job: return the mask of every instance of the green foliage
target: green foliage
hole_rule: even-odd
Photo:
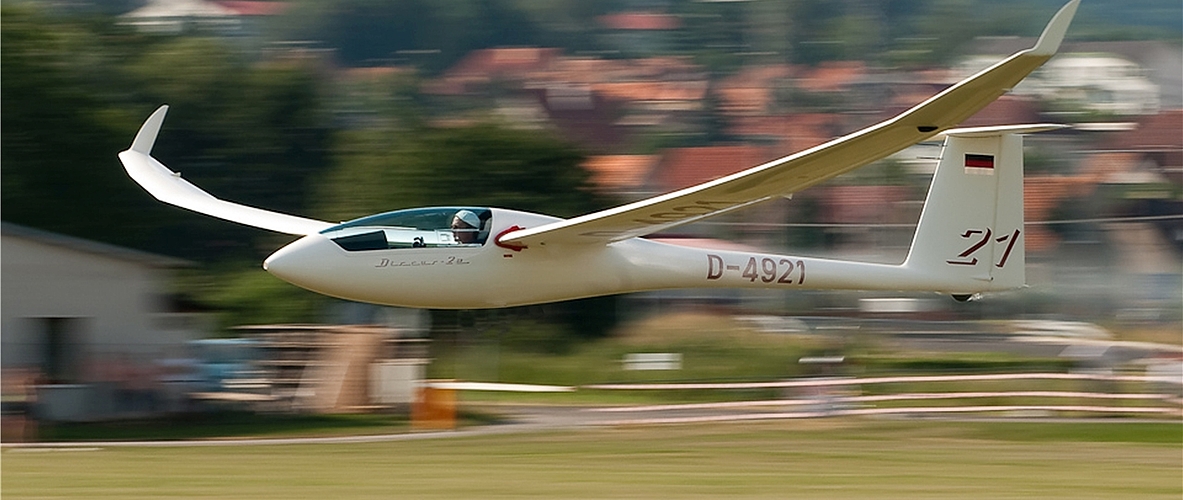
[[[1075,365],[1072,359],[1027,359],[998,356],[959,356],[953,355],[941,357],[884,357],[868,355],[853,357],[848,361],[869,373],[998,373],[1021,372],[1066,372]]]
[[[1176,447],[1183,442],[1183,427],[1178,421],[1168,422],[1119,423],[1109,421],[1105,422],[1079,422],[1072,425],[1064,425],[1053,422],[980,422],[973,433],[977,438],[1002,441],[1048,443],[1063,442],[1124,443],[1138,443],[1172,445]]]
[[[121,130],[133,122],[111,111],[95,89],[98,84],[85,72],[102,53],[96,46],[96,34],[74,24],[49,25],[48,21],[30,8],[5,6],[0,11],[4,28],[0,33],[0,73],[4,74],[0,82],[0,143],[0,166],[3,182],[3,211],[5,220],[82,236],[99,237],[109,229],[96,222],[129,220],[145,205],[126,198],[133,191],[115,165],[114,153],[130,140]]]
[[[132,420],[105,422],[61,423],[43,426],[40,430],[39,440],[47,442],[112,441],[147,440],[152,441],[206,439],[232,437],[285,437],[384,434],[408,431],[409,426],[405,417],[400,415],[382,414],[327,415],[319,414],[260,414],[237,411],[217,411],[205,413],[197,413],[159,420]]]
[[[139,35],[105,17],[84,21],[45,16],[29,8],[4,6],[3,12],[2,109],[0,164],[3,170],[3,210],[5,220],[58,232],[199,260],[221,257],[262,256],[251,242],[262,237],[260,232],[202,218],[159,204],[127,179],[114,155],[127,147],[142,119],[162,102],[174,106],[154,153],[171,167],[220,196],[287,212],[301,213],[307,197],[306,182],[326,166],[328,130],[321,104],[321,82],[309,61],[251,62],[220,40],[195,36],[168,37]]]
[[[561,327],[556,324],[527,319],[521,319],[510,324],[500,336],[500,341],[502,346],[514,352],[559,355],[569,353],[575,344],[575,338]]]
[[[429,368],[429,377],[519,383],[571,385],[625,382],[736,380],[769,380],[799,375],[802,365],[796,362],[806,351],[814,348],[815,340],[784,335],[760,334],[737,326],[728,318],[694,314],[672,314],[653,317],[621,327],[610,337],[579,341],[568,332],[533,318],[521,318],[508,322],[504,330],[486,328],[480,342],[467,343],[437,342],[432,347],[435,360]],[[683,369],[670,371],[625,371],[620,363],[627,353],[674,352],[683,355]],[[645,400],[723,400],[775,396],[767,393],[675,393],[640,395]],[[579,392],[577,399],[602,400],[606,394]]]
[[[193,297],[199,302],[217,311],[219,327],[224,328],[247,324],[312,323],[322,321],[320,312],[332,299],[291,285],[262,271],[255,265],[243,265],[233,267],[227,266],[228,271],[193,273],[181,280],[180,287],[182,292]]]
[[[517,130],[491,124],[480,124],[466,127],[406,130],[392,127],[344,132],[339,136],[337,167],[326,182],[324,199],[329,200],[323,212],[342,219],[406,207],[440,205],[469,205],[511,208],[563,216],[573,216],[595,209],[600,203],[588,188],[588,173],[579,166],[584,156],[567,143],[537,131]]]
[[[543,37],[542,28],[513,2],[508,0],[443,1],[413,0],[343,0],[328,2],[306,0],[295,2],[286,14],[271,22],[271,36],[277,40],[316,40],[335,49],[336,56],[348,65],[363,66],[391,62],[415,65],[432,73],[442,71],[474,49],[510,45],[540,45]]]

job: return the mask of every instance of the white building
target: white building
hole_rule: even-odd
[[[143,32],[167,34],[176,34],[195,28],[227,36],[257,36],[261,31],[258,21],[264,17],[277,15],[287,8],[286,2],[242,0],[234,1],[200,0],[148,0],[143,6],[120,16],[123,24],[130,25]]]
[[[1136,63],[1116,55],[1100,53],[1067,53],[1054,58],[1014,88],[1013,94],[1034,96],[1044,101],[1062,103],[1082,111],[1121,115],[1153,115],[1161,110],[1161,87],[1151,80],[1147,70]],[[959,79],[981,70],[999,59],[994,56],[976,56],[965,60],[953,71],[953,77]]]
[[[1068,56],[1052,60],[1045,67],[1034,91],[1045,99],[1081,103],[1087,110],[1122,115],[1149,115],[1158,113],[1160,109],[1159,87],[1148,79],[1145,71],[1135,63],[1118,57],[1103,55],[1072,54]]]
[[[0,365],[4,368],[28,368],[40,371],[52,383],[76,383],[93,381],[111,360],[148,367],[157,360],[179,355],[186,341],[200,337],[205,326],[202,316],[170,311],[169,289],[172,270],[188,264],[180,260],[3,223],[0,228],[2,306],[0,310]]]

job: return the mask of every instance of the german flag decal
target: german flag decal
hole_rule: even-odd
[[[994,155],[974,154],[966,153],[964,166],[966,174],[980,174],[989,175],[993,174],[994,164]]]

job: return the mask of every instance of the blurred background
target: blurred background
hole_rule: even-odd
[[[731,318],[756,331],[816,331],[835,322],[856,329],[870,321],[964,322],[970,331],[995,321],[1042,321],[1040,328],[1173,344],[1183,344],[1183,6],[1176,0],[1085,0],[1058,57],[964,125],[1065,122],[1073,128],[1026,138],[1027,289],[964,304],[936,295],[782,291],[670,291],[601,298],[504,311],[466,312],[393,310],[325,298],[279,281],[258,268],[264,257],[291,239],[160,205],[126,177],[116,158],[149,113],[164,102],[172,108],[153,154],[195,184],[235,202],[326,220],[344,220],[399,208],[436,205],[497,206],[569,217],[696,184],[807,148],[892,116],[1006,55],[1030,46],[1062,0],[714,1],[600,0],[342,0],[334,1],[122,0],[12,0],[0,7],[0,155],[3,231],[3,363],[6,394],[26,401],[25,387],[48,384],[106,391],[62,419],[179,411],[193,392],[262,393],[279,378],[253,361],[279,356],[264,335],[279,332],[315,347],[316,333],[337,327],[241,329],[240,325],[380,325],[392,331],[369,350],[399,350],[386,359],[448,358],[451,362],[414,372],[469,379],[546,382],[544,375],[506,372],[511,352],[559,355],[622,335],[623,326],[690,311]],[[700,244],[897,263],[904,258],[940,145],[923,144],[793,197],[661,234]],[[853,343],[820,341],[795,351],[841,351]],[[751,376],[788,376],[805,369],[794,364]],[[432,347],[376,347],[415,339],[432,341]]]

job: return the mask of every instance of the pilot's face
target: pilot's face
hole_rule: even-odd
[[[477,233],[476,228],[459,219],[453,219],[451,226],[454,237],[459,244],[468,244],[475,243],[477,239]]]

